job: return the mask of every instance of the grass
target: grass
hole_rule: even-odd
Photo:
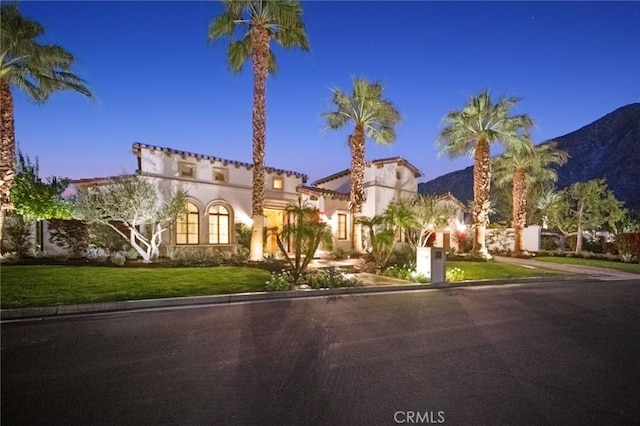
[[[584,266],[588,266],[612,269],[625,272],[640,274],[640,264],[636,263],[626,263],[619,261],[614,261],[599,259],[580,258],[572,257],[537,257],[534,259],[541,261],[560,264],[566,264]]]
[[[88,266],[7,266],[3,265],[1,269],[0,308],[5,309],[23,307],[39,307],[69,304],[119,301],[140,299],[211,295],[263,291],[265,282],[269,279],[269,271],[247,267],[158,268],[123,268]]]
[[[447,261],[447,269],[457,267],[464,271],[464,280],[504,279],[532,278],[535,277],[554,277],[567,275],[561,272],[527,268],[519,266],[495,262],[491,261],[487,262],[483,261]]]
[[[1,270],[0,307],[3,309],[52,306],[67,304],[74,304],[175,297],[211,295],[263,291],[265,283],[270,276],[268,271],[256,268],[226,266],[218,267],[164,268],[123,268],[91,266],[37,265],[3,265]],[[505,279],[557,276],[561,273],[492,262],[448,261],[448,268],[457,267],[464,270],[464,280]]]

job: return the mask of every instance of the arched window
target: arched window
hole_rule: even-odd
[[[229,240],[230,233],[229,229],[230,221],[229,211],[224,205],[215,205],[209,208],[209,244],[230,244],[230,238]]]
[[[187,213],[179,216],[176,223],[176,243],[181,245],[190,244],[196,245],[199,244],[199,240],[198,236],[199,232],[199,212],[197,207],[191,203],[186,203]]]

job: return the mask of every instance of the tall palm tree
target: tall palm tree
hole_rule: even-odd
[[[517,115],[509,116],[510,109],[518,103],[520,99],[513,97],[500,97],[495,104],[491,100],[490,92],[487,90],[474,97],[469,98],[466,106],[460,110],[455,110],[447,114],[444,119],[445,125],[438,138],[437,143],[441,148],[441,153],[446,153],[451,159],[463,155],[474,156],[474,197],[473,206],[474,236],[473,257],[490,258],[485,241],[486,228],[489,218],[491,178],[490,145],[494,143],[502,143],[507,148],[513,150],[527,149],[521,137],[523,133],[533,126],[533,120],[527,115]]]
[[[536,185],[538,189],[549,189],[548,184],[556,182],[558,178],[556,170],[551,166],[565,164],[568,156],[566,151],[559,150],[556,143],[548,143],[533,147],[532,141],[527,137],[523,137],[523,142],[531,148],[527,150],[508,150],[502,155],[493,160],[494,178],[497,185],[504,186],[512,183],[512,224],[515,236],[514,249],[514,255],[519,256],[524,252],[523,230],[527,223],[527,195]]]
[[[362,211],[362,206],[364,202],[364,175],[366,159],[365,150],[365,139],[368,137],[376,143],[385,145],[393,143],[396,137],[395,127],[401,120],[400,114],[391,102],[382,98],[383,86],[379,83],[372,83],[358,77],[353,84],[353,91],[350,96],[339,89],[333,89],[333,96],[332,101],[338,110],[323,113],[322,116],[330,129],[340,129],[350,122],[355,126],[354,131],[349,137],[349,144],[351,152],[351,169],[350,210],[355,219]],[[352,227],[352,247],[356,250],[361,250],[361,239],[356,237],[355,227]]]
[[[0,8],[0,113],[1,117],[0,124],[1,131],[0,148],[0,241],[2,241],[2,233],[6,212],[12,209],[10,194],[15,174],[15,142],[14,109],[11,88],[16,87],[24,92],[35,102],[42,103],[46,101],[52,92],[59,90],[74,90],[90,98],[92,94],[83,80],[70,70],[75,60],[71,53],[56,45],[43,45],[36,42],[37,38],[44,33],[44,28],[40,23],[23,17],[16,4],[3,4]]]
[[[263,260],[263,212],[265,185],[266,96],[266,83],[267,75],[276,71],[275,57],[270,47],[271,40],[286,48],[298,47],[308,52],[308,41],[302,17],[302,8],[297,0],[222,0],[224,11],[209,24],[208,39],[213,42],[222,38],[229,38],[227,61],[233,72],[239,72],[247,60],[251,60],[253,71],[253,108],[252,119],[253,133],[252,137],[253,173],[252,214],[253,219],[250,250],[250,259],[255,260]],[[237,40],[233,37],[239,30],[241,37]]]

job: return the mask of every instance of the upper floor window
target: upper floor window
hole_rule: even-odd
[[[194,178],[195,176],[195,164],[186,162],[179,162],[178,164],[178,168],[179,176],[184,177]]]
[[[176,222],[176,244],[192,244],[196,245],[199,244],[199,240],[198,236],[199,230],[199,212],[197,207],[191,203],[186,203],[187,213],[179,216]]]
[[[282,190],[284,186],[284,183],[283,178],[278,177],[274,177],[273,180],[272,187],[273,189]]]
[[[213,171],[213,180],[216,182],[227,182],[228,180],[228,172],[226,169],[222,168],[214,168]]]
[[[215,205],[209,208],[209,244],[230,244],[230,218],[229,211],[224,205]]]

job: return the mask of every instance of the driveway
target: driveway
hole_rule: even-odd
[[[151,424],[200,425],[223,424],[386,425],[443,420],[448,424],[629,424],[640,419],[638,354],[640,350],[640,280],[626,281],[566,281],[562,283],[519,284],[377,294],[364,294],[116,313],[2,323],[1,406],[2,424],[53,424],[78,425]]]
[[[532,268],[554,270],[573,274],[584,277],[585,279],[602,280],[606,281],[615,280],[619,280],[640,279],[640,274],[636,274],[604,268],[586,266],[563,264],[559,264],[531,259],[515,258],[510,257],[494,256],[495,261],[505,263]]]

